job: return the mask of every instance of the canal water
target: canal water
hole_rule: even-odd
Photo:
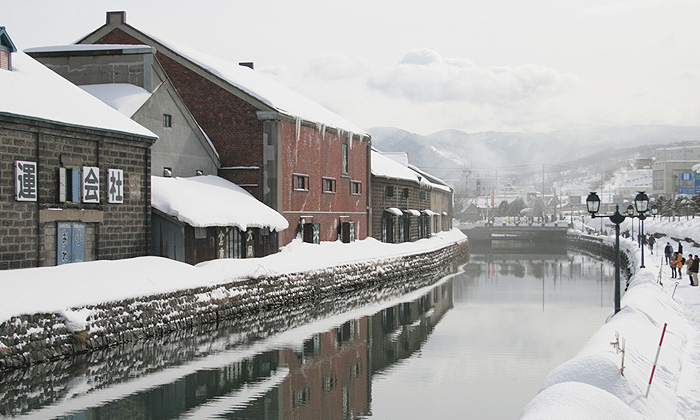
[[[534,397],[548,372],[576,354],[590,336],[603,324],[613,308],[613,266],[575,250],[556,254],[474,254],[461,270],[433,285],[400,297],[380,289],[320,306],[255,317],[241,325],[219,326],[215,332],[166,337],[11,373],[0,376],[0,416],[45,419],[370,419],[516,419],[528,401]]]

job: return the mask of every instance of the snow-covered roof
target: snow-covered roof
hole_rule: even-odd
[[[153,49],[147,45],[117,44],[72,44],[68,45],[46,46],[25,49],[24,52],[28,54],[35,53],[71,52],[102,51],[112,51],[119,50],[127,54],[148,53],[152,53]]]
[[[79,87],[102,101],[111,107],[117,110],[126,116],[132,117],[151,96],[152,94],[142,87],[130,84],[122,83],[112,83],[108,84],[102,84],[80,85]]]
[[[408,167],[412,170],[420,175],[420,176],[425,179],[421,179],[422,183],[424,181],[430,184],[432,188],[447,192],[452,192],[452,188],[444,181],[428,173],[413,165],[409,164]]]
[[[248,67],[227,61],[165,39],[143,33],[173,52],[181,56],[240,90],[257,99],[274,110],[286,115],[329,127],[368,137],[368,133],[363,129],[317,103],[262,74]]]
[[[418,175],[414,171],[373,149],[371,153],[371,172],[374,176],[393,179],[405,180],[419,183]]]
[[[402,216],[403,214],[403,213],[400,209],[392,207],[385,209],[386,212],[396,216]]]
[[[122,133],[156,139],[156,135],[132,120],[76,86],[22,52],[13,53],[12,71],[0,71],[0,114],[16,116],[59,123],[67,125]]]
[[[289,225],[286,219],[276,211],[259,201],[242,188],[222,178],[212,175],[184,178],[168,178],[152,176],[151,205],[156,209],[194,227],[229,226],[235,226],[244,231],[249,228],[262,228],[267,227],[272,230],[279,231],[286,229]]]

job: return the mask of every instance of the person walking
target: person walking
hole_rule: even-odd
[[[665,260],[667,264],[670,263],[670,258],[673,252],[673,248],[670,243],[671,242],[667,242],[667,244],[665,248],[664,247],[665,256]]]
[[[655,242],[655,238],[654,236],[650,234],[647,242],[648,242],[649,249],[652,255],[653,255],[653,250]]]
[[[682,277],[682,267],[684,267],[685,261],[685,260],[680,252],[679,251],[676,255],[676,260],[675,264],[676,270],[676,278],[681,279]]]
[[[694,261],[693,256],[694,255],[690,254],[685,264],[686,272],[686,273],[689,277],[690,285],[692,286],[693,284],[692,271],[691,272],[692,265]]]
[[[677,253],[674,252],[669,258],[669,265],[671,269],[671,278],[676,278],[676,257]]]
[[[691,268],[692,284],[694,286],[698,286],[698,272],[700,268],[700,260],[697,255],[695,255],[693,261]]]

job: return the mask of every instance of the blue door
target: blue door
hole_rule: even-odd
[[[76,262],[81,262],[85,260],[86,223],[77,222],[57,222],[57,265],[59,265]]]

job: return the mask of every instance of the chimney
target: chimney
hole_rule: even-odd
[[[4,26],[0,26],[0,69],[11,71],[12,67],[11,54],[17,51],[16,48],[8,35]]]
[[[254,70],[254,62],[239,62],[239,65],[243,67],[247,67]]]
[[[107,16],[106,23],[107,25],[112,24],[122,24],[126,23],[126,12],[124,11],[114,11],[110,12],[107,12]]]

